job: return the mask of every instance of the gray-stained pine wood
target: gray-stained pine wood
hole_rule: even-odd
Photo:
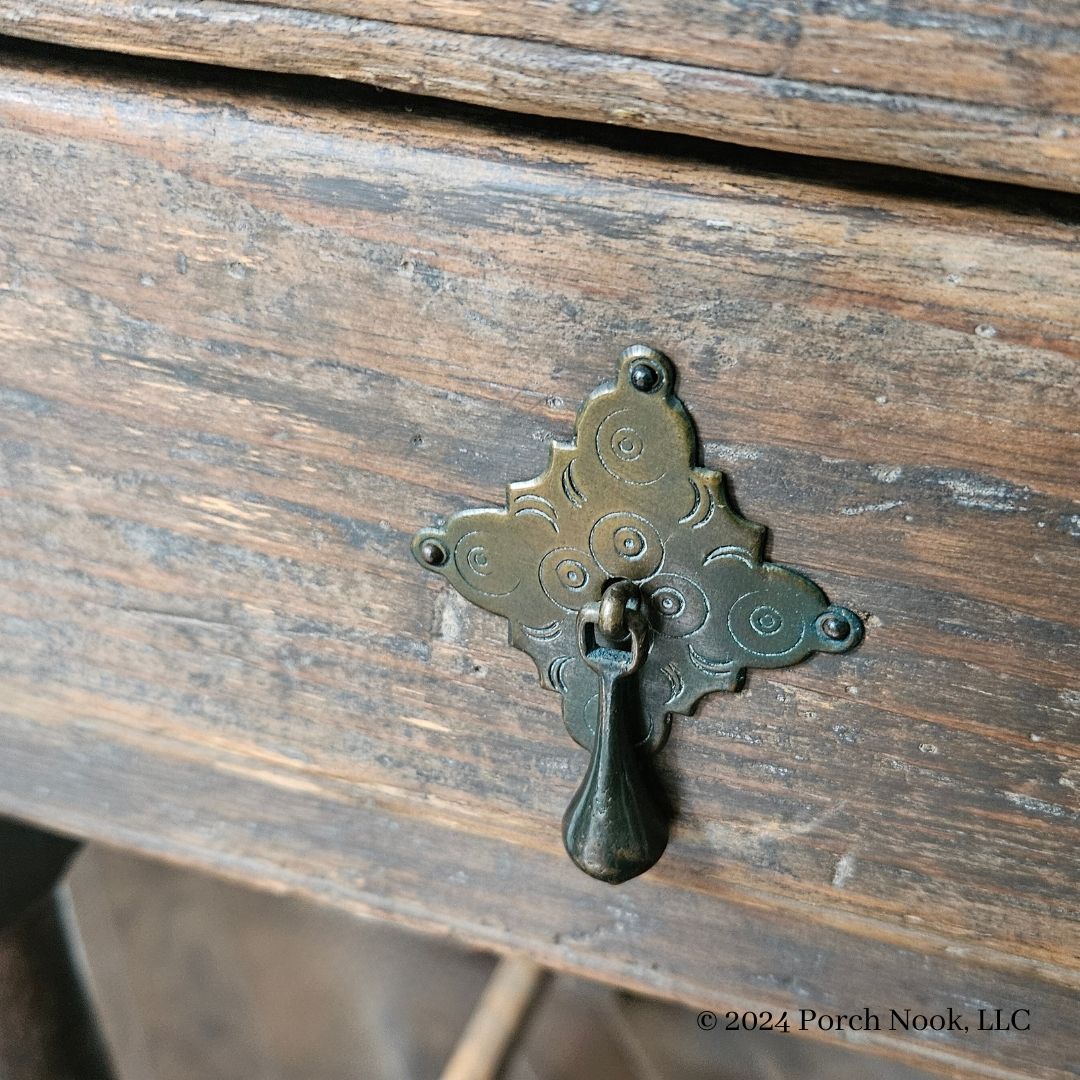
[[[0,82],[0,813],[500,949],[521,949],[548,964],[711,1009],[960,1011],[975,1028],[978,1008],[1031,1009],[1031,1032],[822,1034],[945,1075],[1066,1078],[1075,1067],[1078,630],[1080,271],[1073,200],[956,183],[883,189],[864,171],[841,185],[777,175],[766,161],[702,143],[668,154],[561,138],[347,87],[304,81],[292,91],[243,80],[44,63],[7,56]],[[570,434],[575,407],[635,340],[670,353],[710,465],[724,469],[739,510],[770,527],[770,558],[804,571],[868,621],[858,651],[752,676],[743,694],[713,696],[676,728],[659,764],[680,811],[666,856],[652,872],[618,889],[585,878],[561,851],[560,816],[586,765],[527,658],[507,646],[502,622],[468,606],[409,557],[412,531],[463,506],[501,503],[504,484],[541,471],[549,439]]]
[[[326,75],[511,110],[704,136],[772,149],[906,166],[1080,192],[1080,7],[1072,0],[943,0],[824,0],[769,4],[730,0],[511,0],[289,0],[9,0],[0,7],[0,32],[64,44],[274,71]]]

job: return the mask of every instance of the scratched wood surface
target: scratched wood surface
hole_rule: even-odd
[[[837,1010],[1032,1009],[1032,1032],[850,1035],[848,1044],[949,1074],[1066,1077],[1075,1066],[1078,623],[1077,395],[1080,323],[1075,200],[955,181],[883,189],[864,171],[839,188],[812,174],[793,180],[705,143],[663,155],[543,135],[331,83],[262,90],[262,77],[216,89],[210,73],[139,75],[6,57],[0,87],[0,812],[493,947],[525,949],[553,965],[706,1007]],[[500,620],[468,607],[408,556],[414,529],[464,506],[499,502],[505,482],[541,471],[549,438],[570,433],[575,406],[636,339],[671,353],[709,465],[725,469],[741,512],[771,527],[771,558],[804,570],[868,620],[859,651],[752,678],[743,694],[711,697],[693,718],[679,719],[660,765],[680,811],[668,852],[653,872],[614,890],[581,875],[562,853],[558,821],[585,765],[526,657],[508,649]]]
[[[289,0],[11,0],[0,7],[0,33],[87,47],[261,69],[332,76],[518,111],[677,132],[808,154],[872,161],[1080,192],[1080,6],[1073,0],[889,0],[830,0],[773,5],[739,0],[513,0]]]

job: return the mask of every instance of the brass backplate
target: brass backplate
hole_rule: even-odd
[[[582,607],[599,602],[613,582],[630,581],[638,586],[651,633],[637,679],[640,706],[634,742],[643,750],[657,751],[668,737],[671,715],[689,713],[704,693],[737,690],[747,668],[777,668],[795,664],[816,651],[843,652],[858,644],[864,630],[860,618],[849,610],[831,605],[816,584],[793,570],[761,560],[764,528],[739,516],[726,501],[722,472],[697,466],[697,442],[692,422],[674,390],[674,370],[666,356],[647,346],[635,345],[622,352],[615,380],[602,384],[582,403],[572,443],[552,442],[548,467],[537,479],[508,484],[505,509],[463,509],[438,528],[421,530],[413,540],[413,552],[423,566],[438,573],[470,601],[509,620],[509,642],[534,658],[543,685],[562,694],[565,725],[578,744],[593,749],[598,715],[599,680],[580,652],[575,624]]]

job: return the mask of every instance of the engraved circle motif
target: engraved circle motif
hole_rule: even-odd
[[[598,597],[602,583],[601,576],[591,557],[586,553],[570,548],[560,548],[549,552],[540,563],[539,580],[544,593],[557,605],[567,611],[577,611],[589,601]]]
[[[709,604],[704,592],[693,582],[685,576],[676,574],[659,574],[647,581],[642,589],[647,601],[647,607],[650,624],[655,631],[663,636],[673,638],[685,637],[697,631],[704,625],[709,613]]]
[[[644,440],[633,427],[627,426],[618,429],[612,436],[612,448],[617,457],[626,462],[637,460],[644,451]]]
[[[733,604],[728,616],[728,627],[736,643],[749,652],[762,656],[778,656],[788,653],[798,646],[806,631],[805,621],[795,616],[786,618],[770,601],[769,595],[761,590],[745,594]]]
[[[755,632],[763,636],[770,636],[780,631],[783,624],[783,617],[775,608],[768,605],[760,605],[750,613],[749,622]]]
[[[646,519],[628,512],[617,512],[600,517],[591,531],[589,545],[597,564],[610,577],[640,580],[654,574],[663,561],[664,549],[659,533]]]
[[[484,595],[501,596],[510,593],[520,584],[520,575],[512,560],[505,558],[499,562],[494,561],[485,531],[475,530],[462,535],[455,546],[453,559],[456,569],[467,585]]]
[[[650,484],[660,479],[668,470],[670,463],[668,456],[670,450],[665,439],[647,441],[642,431],[635,424],[631,410],[623,409],[609,414],[599,425],[596,438],[597,453],[602,464],[615,478],[634,484]]]

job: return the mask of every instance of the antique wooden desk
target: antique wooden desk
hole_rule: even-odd
[[[1074,3],[727,4],[297,0],[293,3],[13,0],[0,15],[0,380],[0,813],[467,940],[715,1010],[963,1012],[1030,1010],[1030,1031],[807,1032],[951,1075],[1068,1077],[1077,1066],[1077,818],[1080,609],[1080,367],[1080,11]],[[651,872],[617,888],[586,878],[565,859],[557,822],[586,765],[528,659],[506,645],[504,626],[416,567],[408,546],[415,529],[469,505],[501,505],[505,483],[540,472],[549,440],[569,435],[577,406],[633,341],[648,341],[673,358],[709,466],[723,470],[738,510],[770,528],[769,558],[804,571],[863,616],[867,638],[856,651],[750,677],[743,693],[713,695],[676,727],[658,765],[678,809],[667,854]]]

